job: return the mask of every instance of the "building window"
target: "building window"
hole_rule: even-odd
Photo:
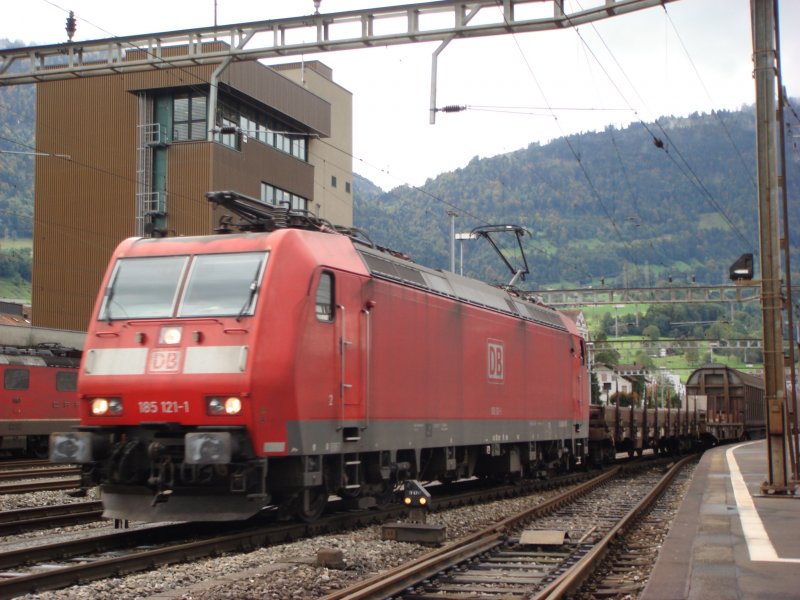
[[[207,100],[205,95],[183,93],[185,94],[176,94],[173,98],[173,141],[200,140],[206,139],[207,131],[206,119],[207,109]]]
[[[302,211],[307,211],[309,202],[308,199],[302,197],[272,185],[265,182],[261,182],[261,195],[260,199],[267,204],[278,207],[288,207],[293,210]]]
[[[348,195],[351,191],[351,186],[350,182],[346,182],[345,185],[345,190]]]
[[[254,140],[269,146],[307,162],[308,153],[306,133],[295,128],[247,104],[239,102],[232,98],[226,98],[220,102],[220,108],[217,118],[217,127],[236,127],[241,134],[217,134],[216,141],[235,149],[240,149],[241,137],[246,136],[248,140]]]
[[[337,177],[334,175],[332,175],[331,178],[331,187],[336,188],[337,186]]]

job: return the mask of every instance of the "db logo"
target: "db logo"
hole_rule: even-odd
[[[180,359],[180,350],[153,350],[150,354],[147,372],[156,373],[176,373],[179,371]]]
[[[502,341],[489,339],[487,349],[487,368],[488,380],[492,383],[502,383],[504,379],[504,346]]]

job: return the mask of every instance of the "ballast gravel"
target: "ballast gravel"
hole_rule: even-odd
[[[101,580],[60,590],[27,595],[19,597],[29,600],[40,599],[134,600],[247,599],[286,600],[318,598],[419,557],[431,549],[421,545],[381,540],[381,527],[376,525],[349,532],[342,532],[215,558],[167,566],[150,571],[119,578]],[[535,495],[428,514],[428,522],[445,525],[448,540],[455,539],[540,502],[546,496]],[[19,499],[26,507],[65,503],[67,496],[61,492],[40,492],[26,495],[28,501]],[[343,565],[339,570],[317,565],[317,553],[322,550],[337,550],[342,553]],[[67,531],[36,532],[38,538],[53,537],[52,542],[75,536],[97,524],[73,526]],[[0,543],[0,551],[23,541],[19,535]],[[105,522],[101,527],[111,530],[112,524]],[[4,510],[7,502],[0,502]]]

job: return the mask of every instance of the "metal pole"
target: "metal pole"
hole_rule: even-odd
[[[450,272],[455,273],[455,218],[458,214],[452,211],[448,211],[447,213],[450,217]]]
[[[751,0],[751,8],[756,89],[756,126],[762,310],[764,355],[764,374],[768,461],[768,479],[761,488],[765,493],[784,494],[788,492],[785,428],[785,379],[784,375],[782,302],[780,284],[780,254],[778,233],[779,223],[778,198],[779,193],[776,152],[776,70],[775,19],[773,0]]]
[[[795,345],[796,339],[794,329],[793,301],[789,236],[789,222],[786,174],[784,119],[784,109],[785,89],[782,83],[782,76],[780,56],[780,27],[778,1],[773,0],[773,7],[775,18],[776,62],[778,101],[777,115],[779,138],[779,163],[781,190],[781,205],[783,221],[784,261],[786,305],[787,309],[786,313],[787,323],[791,396],[787,402],[789,445],[788,443],[791,467],[790,471],[792,480],[796,481],[800,478],[798,471],[798,458],[800,458],[800,447],[798,443],[797,410],[797,380],[795,360]]]

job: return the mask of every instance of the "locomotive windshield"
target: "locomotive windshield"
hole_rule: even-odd
[[[189,256],[122,258],[118,260],[99,315],[99,320],[218,316],[240,316],[253,314],[256,303],[260,281],[267,261],[267,254],[263,252],[248,252]]]

